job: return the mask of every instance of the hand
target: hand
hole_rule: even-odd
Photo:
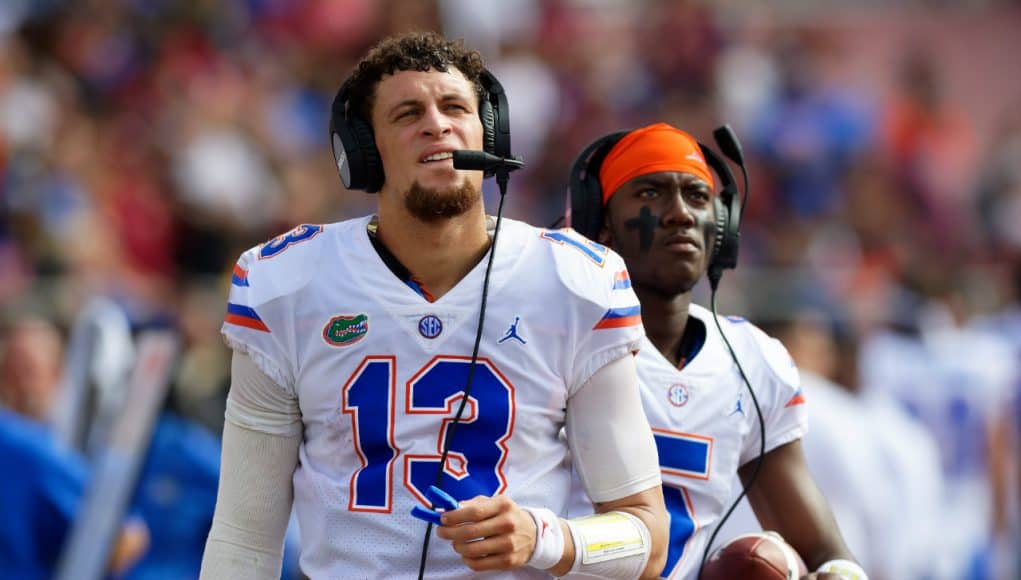
[[[451,541],[453,548],[473,571],[496,570],[510,570],[520,568],[528,562],[534,549],[536,540],[536,527],[532,517],[507,496],[500,495],[493,497],[479,496],[459,503],[459,508],[442,513],[442,525],[437,528],[437,535],[441,538]]]

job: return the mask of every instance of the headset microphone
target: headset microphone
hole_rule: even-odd
[[[728,124],[724,124],[713,131],[714,138],[721,151],[738,165],[744,167],[744,161],[742,148],[734,132]]]
[[[453,164],[455,169],[462,170],[472,170],[483,171],[493,174],[502,169],[508,172],[523,168],[524,162],[520,156],[502,157],[479,150],[454,150],[453,155]]]
[[[748,176],[740,143],[729,125],[724,124],[713,131],[714,138],[722,153],[741,168],[744,187],[741,195],[731,175],[725,182],[722,190],[714,201],[716,217],[716,237],[714,243],[713,257],[706,274],[712,290],[716,290],[724,269],[734,269],[737,264],[741,222],[748,195],[749,185]],[[719,173],[729,173],[724,160],[706,154],[706,160]]]

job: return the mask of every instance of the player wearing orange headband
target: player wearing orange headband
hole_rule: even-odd
[[[800,442],[807,425],[798,372],[784,346],[747,321],[736,317],[714,317],[709,310],[692,303],[692,290],[705,272],[736,264],[736,223],[729,222],[741,209],[734,204],[736,185],[724,160],[684,132],[665,124],[656,124],[628,132],[614,133],[594,142],[579,157],[572,170],[569,223],[582,234],[612,248],[624,258],[630,277],[619,282],[633,287],[640,301],[647,335],[636,358],[645,411],[655,434],[663,478],[664,494],[671,517],[669,552],[663,578],[696,578],[713,532],[742,487],[735,474],[747,484],[762,454],[761,467],[747,496],[764,529],[776,530],[800,553],[815,578],[830,572],[846,578],[865,579],[865,575],[845,545],[828,506],[808,472]],[[738,368],[737,360],[755,394],[754,401]],[[584,493],[579,493],[578,509],[585,509]],[[724,340],[724,335],[734,350],[733,358]],[[756,403],[762,412],[761,431]],[[720,179],[717,185],[711,166]]]

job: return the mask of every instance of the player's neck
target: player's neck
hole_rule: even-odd
[[[643,322],[646,334],[652,343],[663,356],[676,365],[680,362],[678,358],[678,352],[689,317],[689,309],[692,297],[690,292],[679,295],[667,296],[657,292],[649,292],[636,285],[635,290],[641,304]]]
[[[461,216],[429,223],[416,219],[404,211],[388,211],[381,205],[379,209],[377,236],[398,261],[438,300],[468,274],[486,253],[490,245],[482,202]]]

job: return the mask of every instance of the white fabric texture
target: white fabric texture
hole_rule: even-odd
[[[297,463],[300,435],[280,436],[247,429],[227,420],[224,427],[221,469],[222,476],[220,480],[214,517],[203,557],[200,579],[207,580],[237,577],[237,569],[246,569],[245,578],[273,580],[279,578],[282,564],[283,542],[291,510],[292,500],[291,478]]]
[[[301,436],[301,416],[296,399],[284,390],[269,376],[260,369],[248,354],[235,350],[232,355],[232,385],[228,395],[225,417],[228,421],[247,429],[256,430],[273,435],[292,437]]]
[[[637,393],[634,357],[626,355],[605,366],[591,378],[587,384],[568,401],[566,433],[574,463],[583,485],[593,502],[606,502],[635,494],[660,484],[661,478],[655,444]],[[607,421],[601,409],[614,408],[618,411],[612,421]]]

